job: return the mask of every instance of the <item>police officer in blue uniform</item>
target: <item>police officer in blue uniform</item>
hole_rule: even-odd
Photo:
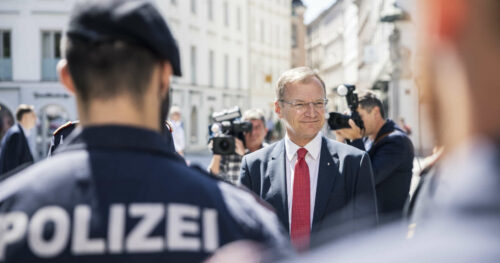
[[[201,262],[220,247],[239,240],[250,240],[285,252],[289,247],[274,213],[264,207],[250,194],[188,167],[170,152],[161,133],[165,112],[171,74],[181,76],[179,51],[166,23],[152,4],[148,1],[99,0],[79,3],[73,10],[64,46],[65,58],[57,65],[60,79],[64,86],[76,94],[80,124],[53,156],[0,183],[0,262]]]

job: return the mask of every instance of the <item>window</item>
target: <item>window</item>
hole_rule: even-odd
[[[214,60],[214,52],[215,51],[211,50],[209,52],[209,63],[208,67],[209,71],[209,86],[212,87],[214,86],[214,69],[215,65]]]
[[[190,142],[193,143],[197,143],[198,139],[198,119],[197,108],[194,106],[193,106],[191,111],[190,120]]]
[[[196,58],[196,48],[195,46],[191,46],[191,65],[191,83],[194,85],[196,85],[197,81],[197,77]]]
[[[196,14],[196,10],[197,0],[191,0],[191,12],[192,14]]]
[[[225,88],[227,89],[229,86],[229,57],[226,53],[226,55],[224,55],[224,87]]]
[[[207,0],[207,10],[208,14],[207,15],[209,20],[212,21],[213,21],[213,0]]]
[[[224,25],[228,27],[229,25],[229,16],[228,3],[226,0],[223,4],[224,16]]]
[[[61,57],[60,51],[61,31],[43,31],[42,34],[42,80],[47,81],[57,81],[57,75],[56,68],[57,64]]]
[[[12,80],[12,69],[11,48],[11,35],[10,31],[8,31],[0,30],[0,81],[5,80]]]
[[[241,31],[241,9],[239,6],[237,9],[237,30],[240,31]]]
[[[237,60],[237,81],[238,89],[241,89],[242,87],[242,60],[243,59],[239,58]]]

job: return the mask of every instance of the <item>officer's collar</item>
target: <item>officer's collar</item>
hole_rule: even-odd
[[[77,127],[67,140],[67,144],[65,143],[59,152],[67,151],[72,149],[84,147],[89,150],[96,149],[113,149],[152,152],[162,154],[172,155],[173,153],[169,152],[166,140],[161,134],[152,130],[137,127],[117,125],[101,125],[103,126]]]

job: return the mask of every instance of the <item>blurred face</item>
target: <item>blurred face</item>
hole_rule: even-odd
[[[379,114],[375,107],[369,111],[360,107],[358,107],[358,112],[360,116],[363,121],[365,128],[365,136],[370,136],[375,134],[373,133],[379,132],[376,130],[377,118],[376,119],[377,114]]]
[[[469,114],[470,110],[470,97],[467,75],[464,66],[465,61],[463,56],[466,52],[459,49],[466,46],[464,40],[471,41],[477,40],[466,32],[473,32],[478,30],[465,30],[471,23],[465,21],[465,12],[470,9],[463,5],[468,1],[458,0],[451,6],[448,1],[440,0],[417,1],[419,5],[418,16],[415,20],[418,28],[418,52],[416,59],[419,65],[416,72],[416,82],[419,89],[419,99],[423,110],[427,115],[433,134],[437,143],[446,146],[450,149],[462,141],[469,132],[471,121]],[[479,70],[484,71],[488,68],[475,66]],[[474,50],[480,50],[485,48],[474,48]]]
[[[249,121],[252,123],[252,131],[244,134],[245,138],[245,143],[247,147],[247,148],[253,146],[253,145],[258,146],[262,145],[263,142],[268,130],[265,126],[265,124],[259,119],[253,119]]]
[[[291,140],[299,146],[303,146],[313,139],[322,128],[324,124],[325,120],[324,116],[325,112],[325,106],[321,104],[325,98],[325,95],[321,84],[319,80],[315,78],[311,78],[305,83],[296,82],[287,85],[285,89],[283,101],[279,101],[275,102],[275,111],[284,122],[286,127],[287,133]]]
[[[36,126],[36,114],[33,112],[29,112],[31,113],[25,113],[23,116],[23,121],[22,121],[25,128],[29,130]]]

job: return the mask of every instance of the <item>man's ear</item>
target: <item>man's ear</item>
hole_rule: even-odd
[[[69,70],[68,64],[66,59],[62,59],[58,62],[57,66],[57,70],[59,78],[59,80],[63,85],[70,93],[75,94],[76,92],[74,83],[70,73]]]
[[[275,112],[279,117],[280,118],[282,118],[281,111],[281,105],[280,107],[279,102],[277,99],[274,104],[274,108]]]
[[[170,86],[170,81],[173,71],[171,64],[168,62],[163,62],[161,67],[160,68],[161,72],[160,73],[161,88],[160,93],[162,96],[162,97],[166,96]]]

